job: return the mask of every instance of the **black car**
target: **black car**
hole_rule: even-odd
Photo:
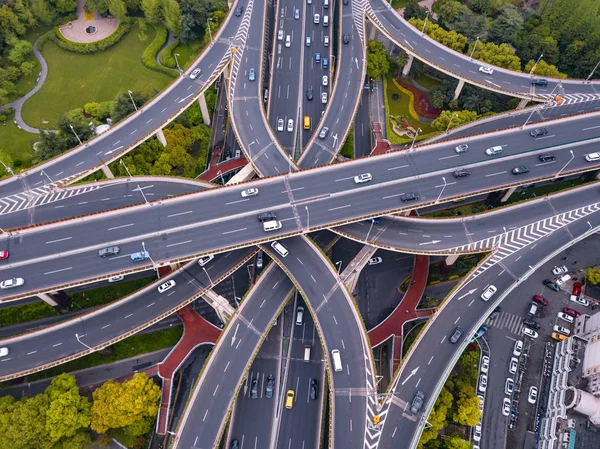
[[[546,279],[543,282],[544,285],[554,291],[557,292],[560,290],[559,286],[554,282],[552,280]]]
[[[348,5],[349,1],[350,0],[343,0],[343,4],[346,5]]]
[[[556,156],[552,153],[546,152],[547,153],[542,153],[538,156],[540,161],[543,162],[547,162],[556,160]]]
[[[471,174],[471,172],[467,169],[460,169],[453,172],[453,176],[456,178],[460,178],[470,176]]]
[[[464,333],[464,329],[460,328],[462,327],[457,327],[454,332],[452,336],[450,338],[450,342],[454,344],[457,343]]]
[[[244,6],[243,5],[239,7],[235,10],[235,16],[238,17],[242,15],[244,10]]]
[[[255,399],[258,397],[258,381],[257,379],[253,379],[252,382],[250,398]]]
[[[265,394],[266,398],[271,398],[273,397],[274,385],[274,378],[272,374],[270,374],[267,378],[265,388]]]
[[[307,89],[306,98],[307,96],[307,100],[311,101],[313,98],[313,87],[311,86]]]
[[[413,192],[407,192],[409,193],[405,193],[400,196],[401,201],[405,202],[417,200],[419,199],[419,195],[417,193]]]
[[[492,320],[496,318],[499,314],[501,310],[501,307],[499,306],[497,306],[491,314],[490,313],[489,319]]]
[[[263,222],[275,220],[277,218],[275,213],[274,213],[270,211],[266,211],[268,212],[259,213],[257,217],[260,222]]]
[[[548,81],[545,79],[535,78],[531,80],[531,84],[533,85],[540,86],[544,87],[548,85]]]
[[[531,319],[524,319],[523,322],[524,325],[530,328],[535,330],[539,330],[540,328],[540,324],[537,322]]]
[[[545,128],[537,128],[531,131],[530,130],[530,135],[535,138],[543,136],[548,134],[548,130]]]
[[[117,246],[114,246],[105,248],[99,250],[99,256],[102,257],[106,257],[113,256],[119,254],[120,250],[121,249]]]
[[[237,439],[233,439],[230,446],[230,449],[239,449],[239,441]]]
[[[520,166],[519,166],[512,169],[512,173],[515,175],[524,174],[529,172],[530,171],[528,167],[524,165]]]
[[[344,34],[343,37],[343,42],[344,44],[348,44],[350,39],[349,34]]]
[[[310,384],[310,399],[312,400],[316,400],[318,395],[318,383],[316,379],[311,379]]]
[[[418,413],[422,406],[424,401],[425,395],[422,391],[418,391],[413,399],[411,406],[411,412],[416,413]]]

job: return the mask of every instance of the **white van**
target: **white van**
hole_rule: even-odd
[[[282,227],[282,223],[280,221],[276,220],[269,220],[271,221],[267,221],[263,222],[263,228],[265,232],[267,232],[277,230],[281,228]]]
[[[271,247],[276,251],[283,257],[285,257],[288,255],[288,251],[282,244],[277,241],[273,241],[271,244]]]
[[[571,279],[571,276],[567,274],[560,276],[555,279],[555,283],[559,286]]]
[[[600,160],[600,152],[596,152],[594,153],[586,154],[585,157],[586,161],[590,162],[594,162]]]
[[[310,345],[305,345],[304,354],[304,362],[308,362],[310,361],[311,347]]]
[[[342,364],[339,350],[335,349],[331,351],[332,358],[334,370],[336,372],[341,372],[343,368],[342,369]]]
[[[323,18],[323,25],[324,27],[328,27],[329,23],[329,17],[328,15],[324,15]]]
[[[527,315],[531,317],[535,317],[538,309],[538,307],[536,304],[532,302],[529,306],[527,313]]]

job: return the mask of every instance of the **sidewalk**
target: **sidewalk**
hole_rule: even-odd
[[[395,371],[401,362],[403,335],[403,325],[407,322],[421,318],[425,318],[433,314],[435,310],[415,310],[420,301],[426,286],[429,269],[429,256],[420,255],[416,255],[411,283],[404,296],[394,311],[381,323],[368,332],[372,348],[375,347],[391,337],[394,337],[393,348],[393,370]]]
[[[190,306],[186,306],[177,312],[184,325],[184,333],[183,337],[173,349],[163,362],[158,367],[158,374],[163,380],[161,402],[157,423],[157,428],[156,433],[163,436],[166,432],[168,423],[169,411],[171,405],[172,387],[172,382],[174,374],[185,360],[193,349],[200,345],[209,343],[215,344],[220,334],[221,330],[210,323],[196,313]]]

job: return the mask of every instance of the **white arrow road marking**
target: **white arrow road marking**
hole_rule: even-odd
[[[462,299],[467,296],[472,294],[473,293],[478,289],[476,288],[469,290],[468,292],[458,297],[458,300]]]
[[[235,342],[237,333],[239,327],[239,323],[237,323],[236,328],[234,332],[234,335],[232,337],[231,346],[233,346]]]
[[[407,377],[402,383],[401,385],[403,385],[412,377],[416,374],[419,369],[419,366],[412,371],[411,372]]]
[[[420,243],[419,245],[425,245],[436,244],[442,241],[440,240],[432,240],[432,241]]]
[[[178,101],[178,103],[181,103],[185,101],[194,94],[191,94],[187,96]]]

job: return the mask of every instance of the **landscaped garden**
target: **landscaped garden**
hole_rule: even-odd
[[[4,116],[5,120],[0,125],[0,160],[15,170],[24,167],[29,167],[33,158],[33,151],[30,142],[38,140],[38,135],[23,130],[17,127],[13,122],[14,116],[14,110],[9,113],[5,112],[0,113],[0,116]],[[0,171],[0,178],[7,176],[9,175],[2,168]]]
[[[113,100],[119,92],[129,90],[142,92],[147,95],[154,95],[171,82],[172,78],[147,68],[141,63],[141,55],[154,38],[155,32],[152,26],[147,26],[142,33],[137,21],[122,41],[107,50],[93,54],[81,54],[63,50],[51,42],[46,42],[41,51],[48,64],[48,76],[43,88],[24,104],[22,116],[25,122],[31,126],[43,128],[54,128],[59,116],[69,110],[82,107],[85,103]]]

